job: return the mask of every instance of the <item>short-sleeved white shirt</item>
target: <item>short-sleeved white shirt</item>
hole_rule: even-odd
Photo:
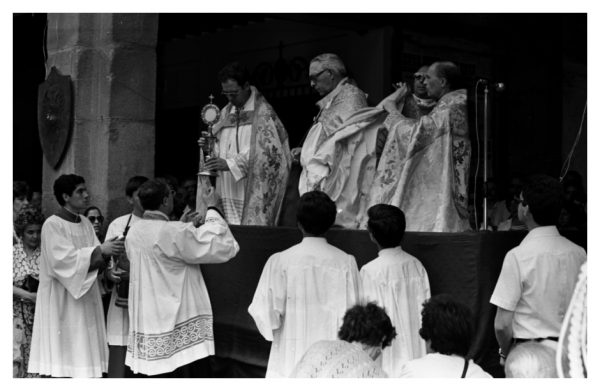
[[[555,226],[545,226],[532,229],[519,245],[508,252],[505,258],[500,275],[490,301],[493,304],[506,310],[515,312],[512,325],[514,338],[531,338],[558,337],[561,325],[570,301],[581,265],[586,261],[586,253],[584,249],[560,235]]]

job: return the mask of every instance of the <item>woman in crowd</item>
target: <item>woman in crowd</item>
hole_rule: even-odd
[[[84,216],[88,218],[92,224],[97,237],[100,242],[103,242],[104,240],[102,229],[104,218],[99,208],[95,206],[89,206],[84,212]]]
[[[14,223],[20,210],[29,204],[28,199],[29,188],[26,182],[22,181],[13,181],[13,223]],[[13,245],[19,240],[19,238],[13,226]]]
[[[426,343],[426,349],[428,354],[421,358],[409,361],[402,367],[400,377],[417,378],[437,378],[441,377],[452,378],[492,378],[483,369],[468,358],[472,337],[471,313],[468,307],[456,301],[449,294],[439,294],[424,302],[421,314],[422,318],[421,327],[419,333]]]
[[[32,333],[39,271],[40,244],[41,238],[41,228],[44,221],[44,217],[39,209],[26,206],[20,210],[15,221],[15,229],[19,239],[13,247],[13,319],[17,329],[16,333],[22,336],[19,346],[14,347],[14,360],[18,365],[16,377],[34,377],[35,375],[27,373],[27,366]]]
[[[373,303],[369,303],[365,305],[355,305],[344,314],[343,323],[338,333],[339,341],[318,341],[310,347],[297,365],[291,377],[328,378],[376,378],[387,377],[381,366],[380,356],[383,349],[391,344],[396,335],[396,331],[384,309]]]

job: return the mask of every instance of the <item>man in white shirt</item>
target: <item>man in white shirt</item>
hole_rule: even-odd
[[[127,302],[127,297],[123,298],[116,304],[119,298],[118,290],[128,292],[129,270],[129,260],[124,252],[110,264],[106,271],[106,278],[114,283],[107,315],[107,336],[109,348],[109,354],[108,377],[115,377],[120,378],[125,377],[126,369],[125,362],[129,325]],[[144,211],[141,205],[138,195],[138,188],[149,179],[142,176],[134,176],[128,180],[125,189],[127,201],[132,208],[132,212],[117,218],[111,222],[106,233],[106,238],[121,237],[126,237],[128,231],[131,226],[141,219]]]
[[[239,246],[228,227],[219,210],[215,208],[216,200],[213,188],[207,188],[202,197],[208,208],[203,226],[199,215],[191,222],[169,222],[168,216],[173,208],[173,193],[165,182],[150,179],[137,190],[141,204],[145,211],[142,219],[130,229],[126,238],[126,251],[131,264],[129,295],[129,335],[126,362],[133,372],[151,376],[171,372],[214,353],[213,322],[211,305],[200,267],[204,263],[223,263],[234,257],[239,250]]]
[[[556,227],[560,215],[562,187],[559,181],[546,175],[532,176],[523,187],[518,208],[519,219],[527,226],[529,232],[520,245],[509,251],[505,257],[500,275],[493,293],[490,302],[498,307],[495,322],[496,337],[500,348],[499,352],[501,365],[514,344],[532,340],[555,346],[559,336],[561,325],[574,290],[581,265],[586,261],[586,253],[584,249],[560,235]]]
[[[359,273],[354,257],[327,243],[324,235],[334,223],[336,215],[336,206],[324,192],[312,191],[301,196],[298,205],[297,214],[298,226],[303,235],[302,242],[270,257],[264,268],[251,304],[248,309],[255,322],[258,329],[265,339],[272,342],[266,377],[289,377],[298,361],[312,344],[320,340],[334,340],[341,325],[345,311],[359,301]]]
[[[423,304],[421,326],[419,333],[426,343],[427,354],[423,357],[406,362],[400,369],[399,377],[404,378],[491,378],[491,376],[472,360],[468,358],[472,337],[472,314],[467,306],[454,300],[449,294],[440,294],[432,297]]]
[[[424,340],[419,336],[418,331],[421,321],[420,311],[422,303],[430,297],[430,288],[426,270],[418,259],[404,251],[400,245],[406,226],[404,213],[396,206],[381,204],[371,206],[368,211],[369,220],[367,226],[371,239],[377,246],[379,250],[379,256],[362,267],[360,273],[361,277],[363,302],[373,301],[384,308],[389,315],[398,334],[389,348],[383,351],[382,358],[382,367],[389,377],[398,377],[401,365],[407,361],[424,356],[426,352]]]
[[[73,174],[58,176],[53,185],[54,194],[61,207],[58,213],[48,218],[42,226],[41,253],[38,293],[37,297],[28,372],[53,377],[100,377],[107,370],[108,352],[104,316],[100,292],[97,280],[98,273],[103,271],[112,256],[117,256],[124,251],[123,240],[108,240],[100,245],[90,221],[81,215],[89,203],[89,196],[83,177]]]
[[[216,181],[216,190],[220,197],[227,222],[231,224],[254,225],[268,225],[273,226],[277,224],[286,188],[291,162],[287,132],[274,110],[264,97],[255,87],[250,85],[248,71],[241,64],[234,62],[224,67],[219,73],[223,95],[227,97],[229,103],[222,109],[219,122],[213,126],[213,133],[217,140],[215,147],[215,155],[206,162],[205,169],[219,171]],[[203,136],[198,143],[202,146],[206,142]]]

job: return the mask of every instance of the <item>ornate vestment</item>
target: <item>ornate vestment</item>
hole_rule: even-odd
[[[368,206],[381,203],[395,205],[401,208],[405,213],[407,222],[406,231],[445,232],[461,232],[469,229],[467,206],[468,198],[468,183],[471,152],[467,119],[467,100],[466,89],[451,91],[442,97],[431,112],[417,120],[404,117],[400,114],[390,114],[385,122],[390,132],[369,193]],[[363,216],[362,227],[366,227],[367,217]]]
[[[300,195],[313,190],[322,190],[321,181],[327,176],[329,172],[319,165],[310,164],[310,161],[317,155],[328,152],[323,150],[329,148],[326,144],[336,133],[344,122],[352,115],[359,110],[367,106],[366,94],[356,86],[348,78],[344,78],[339,83],[337,87],[317,103],[320,109],[314,123],[309,132],[303,145],[300,161],[302,166],[302,171],[299,182],[299,191]]]
[[[222,109],[221,120],[213,127],[213,134],[218,138],[221,130],[226,127],[252,124],[252,133],[250,137],[250,150],[247,162],[245,161],[246,177],[241,225],[276,225],[283,200],[291,164],[291,156],[289,148],[287,132],[272,107],[255,87],[251,87],[254,95],[254,110],[232,113],[233,106],[230,102]]]

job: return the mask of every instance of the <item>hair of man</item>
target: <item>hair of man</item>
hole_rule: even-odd
[[[380,346],[384,348],[391,345],[392,341],[397,335],[395,328],[385,310],[374,303],[370,302],[365,305],[358,304],[347,310],[343,318],[343,323],[338,333],[338,339],[350,342],[359,342],[368,346],[376,347]]]
[[[299,199],[297,210],[297,220],[305,232],[313,235],[320,236],[329,230],[335,221],[337,211],[335,204],[326,193],[317,190],[305,193]]]
[[[421,312],[422,318],[422,324],[418,334],[425,340],[430,342],[431,349],[438,353],[449,355],[455,354],[463,357],[467,356],[471,343],[472,332],[471,317],[471,312],[467,306],[455,300],[448,294],[440,294],[431,297],[423,303],[423,308]]]
[[[462,87],[463,82],[460,70],[458,66],[452,62],[448,61],[439,61],[441,62],[436,62],[431,65],[435,70],[435,71],[440,78],[445,78],[447,82],[449,90],[455,90]]]
[[[378,204],[369,208],[367,212],[369,219],[367,225],[368,229],[381,248],[391,248],[399,246],[405,232],[406,224],[405,216],[401,209],[395,206],[386,204]]]
[[[244,87],[245,83],[250,83],[250,75],[246,67],[239,62],[235,61],[226,65],[219,71],[218,76],[220,82],[223,83],[227,82],[229,80],[233,80],[237,82],[240,87]]]
[[[547,175],[533,175],[524,183],[522,193],[525,204],[529,207],[529,211],[533,219],[538,225],[542,226],[557,225],[562,207],[562,196],[563,188],[558,180]]]
[[[63,174],[56,179],[53,185],[53,192],[56,199],[60,206],[64,206],[66,202],[63,197],[64,193],[65,195],[72,196],[74,192],[78,185],[85,183],[84,178],[78,175],[74,174]]]
[[[26,206],[18,212],[14,225],[15,231],[19,237],[23,237],[23,233],[27,226],[32,225],[43,225],[45,218],[40,209],[29,205]]]
[[[339,56],[335,54],[331,53],[325,53],[318,55],[311,60],[311,63],[314,62],[321,64],[322,67],[331,71],[335,73],[339,76],[343,78],[347,75],[347,71],[345,66],[343,62]]]
[[[135,176],[131,178],[130,178],[127,183],[125,188],[125,192],[127,197],[133,197],[133,193],[137,190],[138,190],[141,185],[149,180],[150,179],[144,176]]]
[[[556,351],[553,349],[538,342],[526,342],[517,345],[510,351],[505,363],[505,373],[507,378],[553,378],[557,377],[556,360]]]
[[[24,198],[28,197],[29,193],[29,188],[28,184],[24,181],[13,181],[13,201],[18,198]]]
[[[153,211],[158,210],[163,202],[164,198],[169,196],[170,189],[168,184],[165,180],[156,178],[158,179],[152,179],[147,181],[140,186],[138,190],[138,195],[141,205],[147,212],[148,210]]]

